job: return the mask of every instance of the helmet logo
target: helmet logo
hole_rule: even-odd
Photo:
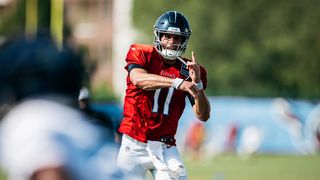
[[[170,27],[169,26],[168,31],[176,32],[180,32],[179,33],[181,32],[180,29],[181,28],[174,27]]]

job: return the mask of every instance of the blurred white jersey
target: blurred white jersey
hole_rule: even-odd
[[[105,130],[86,121],[86,117],[80,112],[68,106],[47,100],[38,99],[24,101],[14,108],[3,118],[0,128],[0,142],[1,164],[9,179],[16,180],[24,180],[29,179],[36,170],[46,167],[65,167],[75,179],[84,180],[93,179],[97,180],[104,179],[120,179],[121,174],[116,167],[117,146],[113,142],[112,138],[105,137]]]

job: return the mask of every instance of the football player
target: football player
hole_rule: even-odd
[[[154,28],[154,45],[136,44],[132,44],[126,56],[126,64],[125,68],[128,72],[127,81],[127,86],[124,105],[124,118],[120,126],[119,131],[124,134],[118,157],[118,165],[123,169],[133,174],[144,177],[147,170],[150,170],[155,179],[187,179],[187,173],[176,146],[176,141],[174,137],[176,133],[179,120],[185,108],[185,98],[189,97],[191,103],[195,114],[200,121],[207,121],[210,116],[210,105],[207,97],[205,93],[205,89],[207,85],[207,73],[205,69],[197,63],[193,51],[191,60],[181,57],[185,52],[191,32],[188,20],[182,13],[175,11],[168,11],[160,16],[155,23]]]
[[[0,91],[0,99],[1,103],[13,105],[0,113],[1,117],[0,130],[0,163],[7,179],[58,180],[65,180],[74,179],[81,180],[96,179],[124,179],[123,173],[114,166],[116,160],[118,147],[113,142],[113,137],[108,137],[105,129],[90,123],[86,116],[77,109],[77,95],[82,83],[84,68],[80,56],[76,54],[74,50],[67,46],[62,49],[58,49],[49,33],[39,33],[33,37],[25,36],[15,38],[5,44],[0,50],[0,78],[1,82]]]

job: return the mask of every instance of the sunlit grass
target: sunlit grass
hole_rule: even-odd
[[[204,158],[198,161],[187,159],[185,161],[189,176],[189,179],[194,180],[288,180],[286,179],[295,180],[320,180],[320,173],[319,169],[320,165],[320,156],[273,156],[254,156],[250,158],[243,158],[236,156],[223,156],[212,158]]]
[[[285,156],[263,155],[255,156],[248,158],[238,157],[240,156],[227,155],[229,156],[220,156],[213,158],[203,158],[199,160],[192,160],[186,157],[185,162],[188,172],[189,180],[320,180],[320,156]],[[0,171],[0,180],[5,180],[5,178]],[[147,179],[152,179],[149,174]]]
[[[0,180],[5,180],[6,179],[2,171],[1,170],[0,168]]]

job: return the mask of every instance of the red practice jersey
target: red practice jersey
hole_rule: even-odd
[[[149,91],[138,88],[132,84],[129,77],[130,73],[129,72],[126,80],[127,86],[124,104],[124,118],[120,126],[119,131],[132,137],[133,138],[143,142],[147,142],[147,140],[155,140],[159,141],[162,137],[174,138],[177,128],[179,119],[184,111],[185,105],[185,100],[188,93],[183,91],[177,90],[172,87],[168,88],[163,88]],[[183,63],[177,60],[175,64],[170,66],[166,65],[162,57],[152,45],[132,44],[129,50],[126,59],[127,64],[125,68],[128,72],[132,66],[133,66],[145,69],[148,73],[155,74],[171,78],[181,78],[190,80],[188,71]],[[207,74],[205,69],[201,66],[201,78],[205,89],[207,82]],[[184,59],[186,61],[190,60]]]

